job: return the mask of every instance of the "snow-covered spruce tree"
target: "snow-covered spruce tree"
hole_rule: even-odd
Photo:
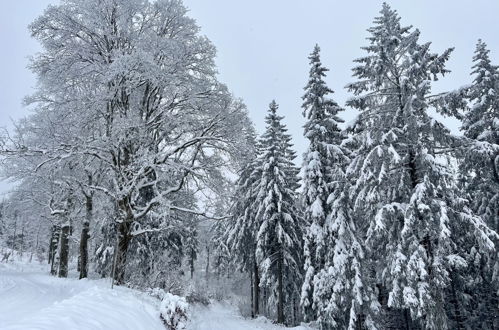
[[[464,115],[463,124],[461,128],[466,138],[471,140],[465,155],[465,159],[461,165],[461,170],[468,179],[467,186],[468,192],[473,195],[473,210],[483,218],[492,229],[499,233],[499,68],[491,63],[489,52],[485,43],[479,39],[473,59],[474,64],[472,73],[474,77],[473,83],[466,87],[466,95],[471,105]]]
[[[344,122],[336,115],[343,109],[334,101],[327,96],[334,92],[326,86],[324,79],[328,70],[322,66],[320,58],[320,49],[317,44],[309,57],[311,66],[309,76],[309,80],[305,88],[306,93],[303,97],[303,114],[307,120],[304,129],[304,135],[309,141],[309,147],[304,155],[303,172],[303,189],[302,196],[305,220],[308,226],[304,238],[305,270],[305,277],[302,289],[301,303],[306,321],[316,319],[316,313],[314,309],[314,302],[312,298],[314,289],[313,285],[315,273],[324,267],[326,252],[330,242],[325,238],[323,230],[328,211],[327,200],[334,186],[335,177],[342,171],[341,167],[345,164],[346,156],[340,147],[343,137],[338,124]]]
[[[227,221],[224,239],[228,248],[231,252],[231,259],[238,266],[239,270],[250,274],[251,313],[254,318],[260,313],[260,276],[255,254],[256,250],[256,238],[260,225],[260,220],[256,217],[257,209],[256,203],[258,190],[257,186],[261,170],[257,153],[259,149],[256,142],[256,133],[248,131],[247,138],[252,141],[253,149],[249,151],[239,175],[234,193],[234,204],[231,211],[233,217]]]
[[[429,43],[419,44],[420,31],[400,26],[400,16],[385,3],[380,16],[376,18],[368,39],[370,43],[365,49],[368,55],[355,61],[360,64],[352,70],[358,81],[347,86],[356,96],[347,103],[361,112],[358,120],[364,128],[352,137],[358,144],[353,160],[347,169],[347,174],[352,183],[349,196],[352,200],[353,211],[358,237],[364,238],[364,274],[371,277],[377,287],[382,313],[376,318],[378,301],[374,301],[372,295],[365,296],[362,312],[366,318],[365,325],[369,328],[384,328],[409,329],[415,321],[427,329],[445,329],[449,327],[445,306],[448,302],[446,292],[451,283],[450,273],[456,265],[461,264],[470,248],[474,247],[482,256],[494,252],[494,240],[498,237],[481,219],[472,213],[456,184],[445,153],[455,142],[449,131],[428,114],[431,81],[448,72],[445,68],[451,49],[440,55],[429,52]]]
[[[471,206],[474,212],[478,215],[497,233],[499,229],[499,72],[498,67],[492,64],[486,44],[479,39],[473,60],[472,74],[474,78],[472,84],[451,93],[453,98],[459,98],[465,102],[463,107],[465,111],[461,118],[463,123],[461,129],[464,133],[463,145],[459,149],[459,167],[464,189],[471,201]],[[498,294],[499,290],[499,261],[496,254],[491,258],[481,254],[473,247],[469,252],[466,261],[468,267],[462,267],[452,273],[453,283],[449,292],[453,305],[449,310],[454,320],[454,327],[465,326],[469,328],[492,329],[499,327],[499,322],[495,316],[499,300]],[[452,103],[448,106],[452,110]]]
[[[258,208],[256,217],[260,223],[256,239],[257,244],[256,257],[261,273],[261,286],[268,288],[270,292],[270,299],[277,303],[277,323],[284,323],[291,318],[284,315],[284,305],[292,303],[294,294],[298,292],[301,284],[302,250],[302,234],[303,226],[300,211],[297,206],[297,197],[295,189],[298,183],[297,172],[290,157],[290,138],[285,127],[281,122],[283,117],[277,115],[278,106],[275,101],[271,102],[266,119],[267,127],[260,140],[261,150],[259,165],[259,175],[257,183],[257,204]]]
[[[228,277],[234,272],[232,256],[232,253],[228,245],[227,246],[226,235],[227,229],[229,225],[228,222],[232,220],[231,218],[228,219],[220,220],[216,222],[210,229],[210,233],[212,236],[212,243],[213,247],[212,260],[213,258],[212,266],[213,270],[216,274],[217,280],[220,280],[224,275]]]

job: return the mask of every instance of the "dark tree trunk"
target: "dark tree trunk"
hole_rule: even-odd
[[[58,277],[63,277],[63,278],[67,277],[68,273],[69,248],[69,242],[70,226],[68,222],[62,226],[61,231],[60,242],[59,265]]]
[[[120,222],[118,230],[118,239],[115,264],[114,268],[114,280],[116,285],[123,285],[125,281],[125,274],[127,253],[129,245],[131,238],[129,231],[128,224],[125,222]]]
[[[60,229],[58,226],[54,225],[52,226],[51,241],[50,239],[49,253],[49,263],[51,266],[51,271],[50,271],[53,276],[57,275],[57,267],[56,256],[59,242],[60,234]]]
[[[48,264],[51,264],[55,253],[54,252],[54,243],[55,229],[53,225],[51,229],[51,234],[49,242],[48,257]]]
[[[24,224],[21,230],[21,236],[20,253],[21,258],[23,257],[24,247]]]
[[[251,308],[251,317],[254,318],[255,318],[254,309],[254,296],[253,279],[253,269],[251,269],[250,272],[250,298],[251,304],[250,302]]]
[[[260,282],[258,266],[255,259],[254,258],[253,277],[253,311],[254,317],[255,317],[260,314],[259,308],[260,302],[259,296],[260,292]]]
[[[209,281],[210,273],[210,249],[209,245],[206,246],[207,254],[207,260],[205,272],[205,277],[207,283]]]
[[[282,254],[280,253],[278,257],[278,270],[277,268],[278,274],[278,296],[277,317],[277,323],[284,324],[285,321],[284,316],[284,302],[283,281],[283,265]]]
[[[194,249],[191,249],[190,254],[190,278],[193,279],[194,269],[194,265],[195,253]]]
[[[14,231],[12,243],[12,249],[15,250],[16,250],[17,246],[16,247],[17,237],[17,221],[18,217],[17,214],[17,210],[14,216],[15,217],[14,230]]]
[[[93,207],[93,200],[91,194],[86,197],[86,217],[83,223],[82,232],[81,230],[80,248],[79,269],[80,273],[79,278],[82,279],[88,277],[88,240],[90,237],[89,233],[90,227],[90,222],[92,217]]]
[[[451,281],[451,300],[450,302],[454,308],[454,315],[455,329],[458,330],[465,330],[464,319],[462,315],[461,314],[461,310],[455,286],[455,281],[453,278]]]

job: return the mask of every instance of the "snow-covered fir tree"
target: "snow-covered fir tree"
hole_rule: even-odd
[[[467,187],[469,193],[473,195],[473,208],[495,231],[499,233],[499,68],[491,63],[487,45],[479,39],[473,59],[474,63],[472,73],[474,77],[473,83],[465,88],[467,97],[471,105],[464,115],[462,129],[464,136],[470,139],[464,161],[461,166],[464,175],[468,178]]]
[[[257,210],[256,204],[258,191],[257,187],[261,174],[260,161],[257,154],[259,148],[257,147],[250,151],[248,156],[237,181],[234,196],[235,200],[232,209],[232,213],[233,217],[227,223],[225,238],[227,245],[231,252],[233,260],[240,270],[250,274],[251,288],[251,314],[254,317],[260,313],[260,276],[256,256],[256,238],[261,222],[256,216]],[[256,140],[255,135],[251,139]]]
[[[301,304],[304,310],[305,319],[310,320],[315,319],[314,303],[313,299],[314,289],[314,278],[317,272],[323,268],[326,262],[326,252],[332,243],[326,236],[324,232],[325,220],[329,211],[327,200],[331,192],[338,187],[335,183],[342,174],[342,168],[346,163],[346,152],[340,147],[343,137],[339,124],[344,121],[338,117],[338,113],[343,110],[336,102],[330,99],[328,95],[334,92],[327,86],[324,79],[328,70],[322,64],[320,58],[320,49],[317,44],[309,57],[310,67],[309,80],[305,88],[306,94],[302,97],[304,101],[302,106],[304,115],[307,121],[304,127],[304,135],[309,141],[309,146],[304,155],[303,170],[303,184],[302,198],[304,206],[304,217],[308,226],[304,237],[305,277],[302,291]]]
[[[458,115],[462,120],[462,130],[465,137],[459,150],[459,168],[463,189],[471,203],[472,210],[478,215],[495,231],[499,233],[499,68],[491,63],[487,46],[483,41],[479,40],[477,44],[473,61],[472,74],[474,78],[472,84],[461,88],[449,94],[451,100],[457,100],[457,102],[447,104],[452,111],[455,105],[465,109],[464,115]],[[453,284],[450,293],[456,307],[450,310],[459,325],[463,325],[470,328],[493,329],[499,327],[499,321],[495,316],[494,306],[498,306],[499,302],[499,263],[497,254],[491,256],[483,255],[473,247],[468,253],[467,260],[468,267],[452,273]]]
[[[302,261],[302,219],[297,204],[296,188],[298,183],[297,171],[294,167],[293,159],[289,156],[293,154],[290,150],[290,138],[286,128],[281,122],[282,117],[277,114],[278,104],[272,100],[266,120],[266,130],[260,139],[261,151],[259,166],[260,175],[257,182],[257,218],[260,224],[256,238],[257,244],[256,256],[261,272],[261,285],[270,290],[270,299],[277,304],[277,323],[284,323],[292,317],[284,314],[285,305],[292,304],[300,285]]]
[[[448,49],[441,56],[430,52],[428,43],[419,43],[419,30],[401,26],[399,15],[385,3],[380,15],[369,30],[369,45],[363,48],[369,54],[357,60],[358,66],[353,69],[357,81],[347,86],[356,95],[347,104],[361,111],[357,122],[364,128],[352,137],[357,144],[354,158],[346,172],[352,184],[349,195],[352,200],[352,212],[357,230],[357,237],[364,238],[364,274],[371,277],[363,289],[378,290],[377,300],[371,295],[365,295],[359,312],[368,328],[409,329],[417,323],[427,329],[457,328],[446,315],[446,306],[449,302],[446,293],[451,284],[450,274],[457,268],[466,264],[467,253],[473,248],[482,255],[494,253],[494,241],[498,236],[487,227],[480,217],[475,216],[458,188],[445,152],[455,144],[455,139],[445,127],[428,115],[431,81],[448,72],[444,65],[452,50]]]

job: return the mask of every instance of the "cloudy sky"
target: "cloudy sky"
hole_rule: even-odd
[[[301,97],[308,73],[308,55],[316,42],[321,46],[323,64],[330,68],[327,81],[335,93],[333,97],[342,105],[350,97],[343,87],[351,81],[352,60],[363,55],[360,47],[366,45],[367,29],[381,8],[382,1],[369,0],[270,0],[235,1],[231,0],[183,0],[206,35],[211,39],[218,49],[217,62],[221,80],[226,83],[235,95],[243,99],[257,128],[261,132],[264,127],[263,119],[269,102],[275,98],[280,105],[280,110],[294,138],[295,146],[300,154],[306,149],[306,142],[302,137]],[[499,22],[496,17],[499,10],[499,1],[485,0],[464,0],[444,1],[426,0],[410,1],[387,1],[399,11],[404,25],[412,25],[422,30],[422,41],[432,41],[432,50],[440,52],[449,47],[456,47],[448,66],[453,72],[435,84],[435,92],[453,89],[470,82],[469,76],[471,60],[477,39],[481,38],[489,44],[493,61],[499,65]],[[58,4],[55,0],[0,1],[0,126],[12,127],[11,120],[16,120],[29,113],[22,106],[22,98],[33,91],[35,80],[27,68],[29,56],[40,50],[37,44],[29,35],[27,25],[50,4]],[[457,134],[459,125],[455,120],[442,119]],[[348,121],[356,115],[347,109],[343,117]],[[0,192],[5,191],[10,184],[0,182]]]

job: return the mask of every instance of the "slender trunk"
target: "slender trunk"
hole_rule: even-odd
[[[251,268],[250,273],[250,298],[251,304],[251,317],[254,318],[255,318],[254,307],[254,296],[253,279],[253,271]]]
[[[277,322],[283,325],[285,321],[284,316],[284,302],[283,281],[283,266],[282,253],[279,253],[278,260],[278,271],[278,296],[277,317]]]
[[[404,316],[405,326],[407,330],[411,330],[411,319],[409,309],[404,309]]]
[[[454,309],[456,330],[463,330],[465,329],[464,322],[463,318],[461,314],[461,310],[455,286],[454,280],[451,280],[451,295],[452,293],[451,304],[453,305]]]
[[[59,265],[58,277],[67,277],[68,273],[69,248],[69,241],[70,227],[69,223],[64,224],[61,229],[60,242]]]
[[[57,274],[57,265],[56,258],[59,242],[60,234],[60,230],[59,226],[53,225],[52,228],[52,232],[49,251],[49,262],[51,266],[51,275],[56,276]]]
[[[20,253],[21,258],[22,260],[24,249],[24,224],[21,231],[21,236]]]
[[[206,282],[210,281],[209,280],[210,272],[209,273],[210,265],[210,249],[208,244],[206,248],[207,252],[207,261],[206,265],[205,274]]]
[[[195,252],[194,249],[191,249],[190,258],[190,276],[191,280],[193,279],[194,269],[194,256]]]
[[[256,262],[256,259],[254,257],[253,274],[253,281],[254,279],[253,288],[253,294],[254,298],[253,305],[253,313],[255,317],[260,314],[259,307],[260,301],[259,297],[260,291],[260,282],[258,266]]]
[[[93,207],[93,200],[91,195],[86,195],[86,217],[83,223],[81,234],[80,245],[80,249],[79,268],[80,274],[79,278],[82,279],[88,277],[88,240],[90,237],[89,233],[90,223],[92,217]]]
[[[17,213],[15,216],[16,221],[15,219],[14,228],[14,232],[12,244],[12,249],[15,250],[16,250],[17,232]]]
[[[115,258],[117,259],[115,261],[114,280],[117,285],[122,285],[125,281],[125,277],[126,261],[127,253],[131,237],[129,234],[128,226],[127,222],[120,222],[118,230],[118,240]]]
[[[292,325],[296,325],[297,323],[297,312],[296,305],[297,307],[296,300],[296,296],[293,296],[293,300],[292,311],[293,312],[292,317]]]
[[[54,238],[55,230],[54,226],[52,226],[51,233],[50,242],[49,240],[48,258],[48,264],[50,264],[52,263],[54,247]]]

